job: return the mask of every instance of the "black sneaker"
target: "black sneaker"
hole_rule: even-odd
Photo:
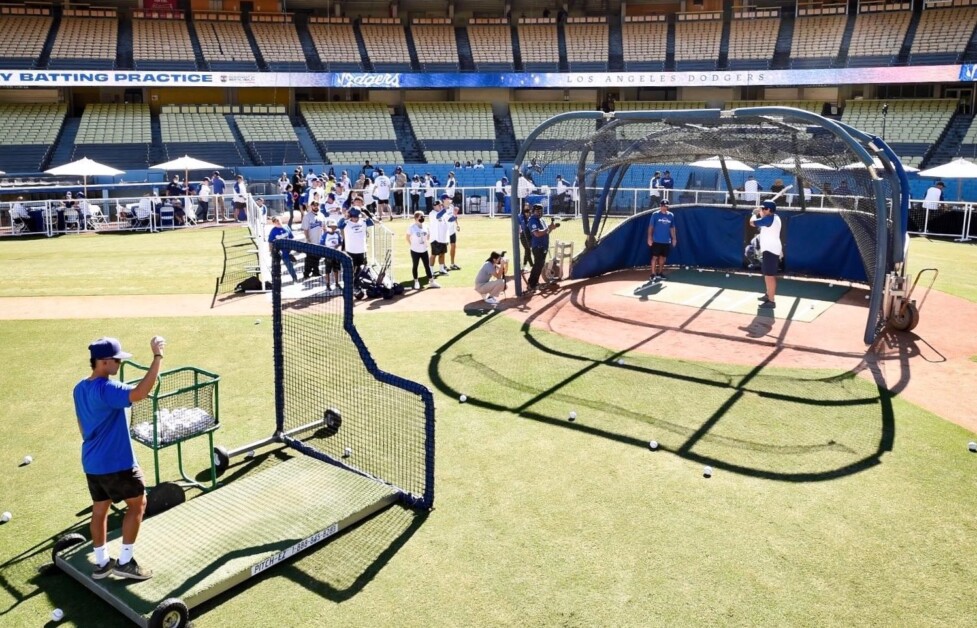
[[[145,569],[140,567],[134,558],[124,565],[116,565],[112,572],[116,576],[129,579],[138,580],[146,580],[152,578],[153,574],[151,570]]]
[[[104,566],[100,567],[96,566],[92,573],[92,579],[102,579],[110,575],[113,571],[116,565],[115,560],[110,558]]]
[[[769,301],[768,297],[764,294],[764,295],[759,296],[757,300],[761,302],[761,303],[765,303]]]
[[[451,270],[461,270],[461,268],[455,264],[450,264],[452,265],[448,268]]]
[[[760,304],[759,307],[761,309],[774,309],[777,307],[776,306],[775,302],[767,300]]]

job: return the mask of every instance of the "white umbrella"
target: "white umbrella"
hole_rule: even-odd
[[[741,161],[727,157],[716,156],[706,159],[692,162],[688,165],[695,167],[721,169],[724,161],[727,171],[734,171],[753,172],[754,168]]]
[[[150,169],[155,169],[167,171],[175,171],[184,170],[185,174],[185,183],[188,183],[188,176],[189,170],[214,170],[223,168],[223,166],[207,162],[185,155],[185,156],[160,164],[150,166]]]
[[[860,161],[858,161],[841,167],[842,170],[865,169],[865,164]],[[873,168],[879,170],[885,169],[881,161],[878,157],[873,157]],[[907,173],[920,171],[919,169],[909,165],[903,164],[903,168]]]
[[[44,171],[45,173],[57,176],[79,176],[83,177],[83,183],[86,199],[87,197],[87,178],[90,176],[114,176],[124,174],[124,171],[118,170],[109,166],[99,163],[86,157],[79,160]]]
[[[834,170],[834,168],[830,166],[804,158],[799,159],[800,168],[803,170]],[[761,169],[765,169],[776,168],[786,170],[792,170],[797,167],[798,164],[793,160],[786,160],[779,162],[760,166]]]
[[[962,199],[962,185],[964,179],[973,179],[977,178],[977,164],[962,158],[958,158],[946,164],[921,171],[917,174],[922,177],[948,179],[958,179],[958,192],[957,196],[958,200]]]

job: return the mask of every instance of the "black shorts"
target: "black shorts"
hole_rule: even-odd
[[[107,501],[118,502],[137,497],[145,494],[145,484],[142,470],[138,466],[127,470],[106,474],[86,474],[89,491],[93,502],[102,502]]]
[[[449,238],[450,245],[451,244],[456,244],[457,239],[457,235],[455,234],[451,234]]]
[[[433,256],[444,255],[447,251],[447,243],[444,243],[435,241],[431,243],[431,253]]]
[[[776,276],[779,271],[780,256],[771,252],[764,251],[762,254],[761,267],[761,271],[764,276]]]
[[[328,273],[333,272],[341,272],[341,262],[337,259],[325,258],[324,265],[324,272]]]
[[[670,254],[671,244],[669,243],[656,243],[658,242],[652,244],[651,249],[651,253],[653,257],[666,257]]]

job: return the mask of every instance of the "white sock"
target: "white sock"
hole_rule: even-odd
[[[121,546],[121,550],[118,562],[119,565],[124,565],[128,563],[132,559],[133,553],[133,544],[124,544]]]
[[[104,546],[94,548],[95,556],[95,560],[98,567],[103,567],[110,559],[107,545],[102,545]]]

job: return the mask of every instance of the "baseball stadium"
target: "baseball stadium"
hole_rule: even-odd
[[[977,0],[359,0],[109,0],[0,2],[0,303],[0,626],[236,626],[972,626],[977,528],[977,374],[977,120]]]

